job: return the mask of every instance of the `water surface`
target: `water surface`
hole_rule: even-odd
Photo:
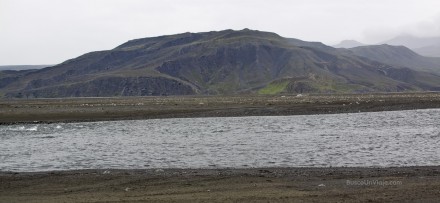
[[[0,126],[0,171],[40,171],[55,170],[117,168],[123,169],[142,168],[185,168],[260,167],[304,167],[353,166],[367,167],[382,166],[440,165],[440,109],[435,109],[422,110],[345,114],[288,116],[251,117],[194,118],[72,123],[15,125]]]

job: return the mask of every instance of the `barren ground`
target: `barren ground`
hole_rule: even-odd
[[[440,93],[393,93],[391,94],[363,94],[341,95],[309,95],[299,96],[295,95],[257,96],[253,95],[235,96],[191,96],[145,97],[96,98],[73,98],[51,99],[11,100],[0,100],[0,124],[28,123],[37,122],[68,122],[136,119],[191,117],[251,116],[267,116],[313,114],[346,113],[381,111],[440,108]]]

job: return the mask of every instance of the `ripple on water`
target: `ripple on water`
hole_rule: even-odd
[[[438,165],[440,161],[438,144],[440,144],[440,133],[437,125],[440,118],[440,110],[425,110],[348,114],[266,117],[212,118],[169,119],[56,124],[35,124],[16,126],[0,126],[0,170],[31,171],[99,168],[202,168],[235,167],[274,167],[297,166],[311,167],[334,166],[396,166],[419,165]]]
[[[6,131],[36,131],[38,130],[38,126],[21,126],[15,127],[17,126],[12,126],[7,128],[6,127]]]

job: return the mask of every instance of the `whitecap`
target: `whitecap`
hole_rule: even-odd
[[[18,126],[20,127],[12,127],[7,130],[14,131],[23,131],[27,129],[23,126]]]
[[[27,128],[26,131],[37,131],[38,130],[38,126],[32,126],[34,127]]]

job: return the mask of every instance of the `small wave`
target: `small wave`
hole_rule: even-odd
[[[222,133],[227,131],[225,130],[215,130],[210,133]]]
[[[27,128],[24,126],[20,126],[18,127],[10,128],[7,130],[14,131],[36,131],[38,130],[38,126],[34,126]]]
[[[24,131],[25,129],[25,127],[24,126],[20,126],[15,128],[10,128],[7,130],[14,131]]]
[[[431,138],[439,138],[440,136],[440,132],[436,135],[433,135],[429,137]]]
[[[38,126],[32,126],[34,127],[27,128],[26,131],[37,131],[38,130]]]
[[[60,125],[58,125],[54,128],[58,129],[62,129],[62,126]]]
[[[340,135],[336,134],[320,134],[320,136],[325,137],[337,137]]]
[[[35,138],[46,139],[51,139],[56,137],[54,136],[45,136],[43,137],[37,137]]]

